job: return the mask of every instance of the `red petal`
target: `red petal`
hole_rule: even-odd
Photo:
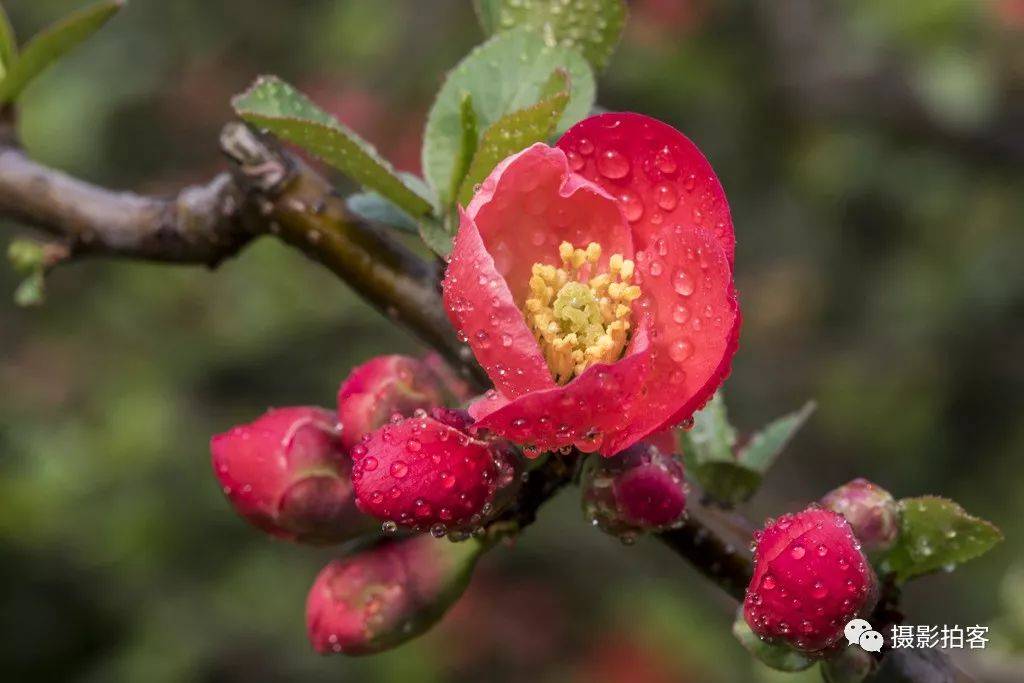
[[[498,389],[512,396],[549,388],[555,384],[535,338],[529,329],[504,280],[496,271],[493,259],[486,249],[474,222],[465,212],[461,212],[460,228],[455,240],[451,257],[443,283],[443,297],[446,309],[454,327],[464,335],[478,360]]]
[[[566,385],[531,393],[510,401],[501,396],[487,398],[471,406],[470,412],[480,417],[475,427],[490,430],[512,441],[529,447],[527,454],[571,446],[586,452],[598,450],[610,454],[604,446],[617,431],[623,428],[630,412],[628,408],[635,402],[642,402],[647,390],[643,383],[648,374],[650,353],[646,321],[639,325],[625,357],[613,364],[594,364]]]
[[[715,173],[699,149],[684,135],[672,127],[655,119],[635,113],[608,113],[584,119],[564,134],[556,145],[568,154],[570,168],[599,185],[620,201],[625,215],[633,224],[635,248],[644,249],[664,226],[700,227],[713,232],[722,245],[731,267],[735,249],[735,237],[727,200]]]
[[[603,250],[601,267],[606,266],[608,258],[615,252],[631,259],[633,252],[631,232],[614,200],[597,186],[571,172],[564,151],[538,143],[502,162],[483,183],[466,210],[475,222],[487,250],[494,260],[498,272],[506,281],[517,306],[522,307],[533,264],[539,262],[559,266],[558,245],[565,240],[582,248],[591,242],[599,243]]]
[[[665,228],[636,259],[642,298],[635,306],[652,314],[652,357],[647,384],[653,388],[645,400],[637,403],[625,430],[604,443],[601,453],[612,454],[655,432],[660,431],[687,418],[707,401],[728,375],[738,342],[740,316],[730,265],[716,237],[702,228]]]

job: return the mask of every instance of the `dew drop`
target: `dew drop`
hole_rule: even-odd
[[[577,149],[580,154],[584,156],[587,156],[593,153],[594,147],[592,143],[589,139],[585,138],[580,138]]]
[[[392,476],[398,479],[404,478],[408,472],[408,466],[402,461],[396,461],[390,465],[389,471]]]
[[[693,345],[686,339],[681,338],[672,344],[669,349],[669,354],[674,361],[681,362],[686,360],[693,354]]]
[[[644,212],[644,207],[641,201],[637,195],[629,191],[625,191],[619,195],[620,202],[625,216],[629,222],[634,223],[640,219]]]
[[[664,146],[655,156],[655,165],[660,172],[667,174],[673,174],[677,169],[677,164],[668,146]]]
[[[583,158],[576,152],[571,150],[567,153],[567,157],[569,168],[573,171],[577,171],[581,170],[585,162]]]
[[[693,294],[695,288],[692,278],[682,269],[678,269],[673,276],[673,287],[679,295],[688,297]]]
[[[421,450],[422,446],[421,442],[416,439],[410,438],[406,443],[406,449],[411,452],[418,452]]]
[[[689,319],[690,315],[689,309],[685,305],[680,303],[674,307],[672,317],[674,322],[678,324],[684,324]]]
[[[667,183],[662,183],[655,187],[654,191],[657,203],[659,207],[667,211],[671,211],[677,206],[678,200],[678,196],[674,187]]]
[[[803,558],[806,552],[805,548],[801,545],[797,544],[792,547],[790,551],[791,557],[796,560]]]
[[[619,152],[615,150],[609,149],[600,154],[597,160],[597,168],[600,174],[610,179],[621,179],[630,173],[630,165],[628,160]]]

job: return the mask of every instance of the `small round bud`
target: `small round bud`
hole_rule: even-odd
[[[744,617],[751,629],[764,640],[785,642],[801,651],[813,653],[829,648],[842,638],[845,625],[852,619],[870,612],[877,597],[877,580],[845,518],[837,513],[813,506],[801,512],[786,515],[768,523],[762,531],[756,533],[755,568],[744,602]]]
[[[402,539],[385,539],[373,547],[328,564],[318,575],[308,595],[306,610],[307,630],[311,644],[320,654],[341,653],[352,655],[375,653],[395,646],[420,634],[436,622],[464,591],[476,561],[484,547],[474,539],[459,543],[435,539],[426,534]]]
[[[401,355],[387,355],[376,357],[354,369],[340,387],[338,397],[338,419],[342,429],[342,444],[350,449],[367,434],[387,423],[393,415],[411,416],[418,408],[426,410],[444,405],[450,400],[462,400],[466,393],[465,384],[459,381],[437,356],[429,356],[423,360]]]
[[[436,525],[452,528],[476,525],[493,499],[499,480],[499,470],[491,444],[472,438],[465,430],[471,421],[465,413],[440,409],[429,416],[424,413],[387,424],[371,434],[352,449],[354,464],[353,475],[358,505],[363,511],[380,519],[409,527],[425,528]]]
[[[879,554],[891,548],[898,538],[900,523],[898,505],[889,492],[863,478],[858,478],[831,491],[822,498],[821,505],[843,515],[850,524],[855,535],[861,542],[865,551],[871,555]]]
[[[367,519],[356,509],[350,476],[351,462],[340,443],[333,413],[316,407],[291,407],[271,410],[251,424],[237,426],[211,439],[212,465],[225,494],[239,514],[261,529],[279,537],[310,543],[331,543],[349,539],[371,530]]]
[[[584,513],[587,518],[606,532],[627,538],[636,533],[664,530],[679,525],[684,519],[686,500],[686,486],[682,463],[672,455],[664,452],[648,440],[631,447],[612,457],[591,456],[585,465],[581,484]]]

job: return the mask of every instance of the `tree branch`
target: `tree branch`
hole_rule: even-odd
[[[71,256],[97,255],[126,257],[157,261],[214,265],[235,253],[253,237],[253,233],[245,228],[241,219],[240,194],[228,174],[221,174],[205,185],[185,188],[174,197],[160,198],[107,190],[74,178],[33,161],[19,147],[0,147],[0,215],[34,226],[60,238]]]

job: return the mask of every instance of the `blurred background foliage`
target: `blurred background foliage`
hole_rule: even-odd
[[[0,273],[0,501],[0,667],[6,680],[144,681],[571,681],[636,683],[798,680],[757,667],[729,635],[730,604],[677,558],[652,542],[626,548],[584,525],[574,493],[557,498],[515,547],[486,557],[467,596],[433,633],[391,653],[364,659],[318,658],[304,641],[303,604],[312,577],[331,554],[267,540],[234,516],[209,472],[207,438],[274,405],[332,402],[347,369],[376,353],[417,349],[331,276],[293,251],[266,238],[214,272],[122,262],[85,262],[56,271],[43,309],[18,310],[10,300],[17,281],[8,267]],[[911,623],[990,624],[994,647],[960,659],[981,680],[1019,680],[1024,653],[1024,419],[1024,3],[1020,0],[864,0],[847,4],[806,0],[635,0],[623,45],[599,83],[602,106],[644,112],[672,123],[692,137],[710,158],[729,194],[739,240],[737,263],[745,316],[742,347],[726,392],[737,424],[752,428],[814,397],[821,407],[746,511],[753,520],[797,507],[856,475],[870,477],[900,496],[938,492],[1004,528],[1008,540],[984,559],[909,586],[905,598]],[[230,115],[228,100],[261,72],[279,73],[378,146],[401,169],[417,171],[423,116],[446,70],[482,38],[468,1],[415,1],[134,0],[107,28],[33,85],[25,96],[21,126],[26,146],[39,159],[100,183],[159,193],[219,170],[216,133]],[[82,4],[77,0],[5,0],[22,37]]]

